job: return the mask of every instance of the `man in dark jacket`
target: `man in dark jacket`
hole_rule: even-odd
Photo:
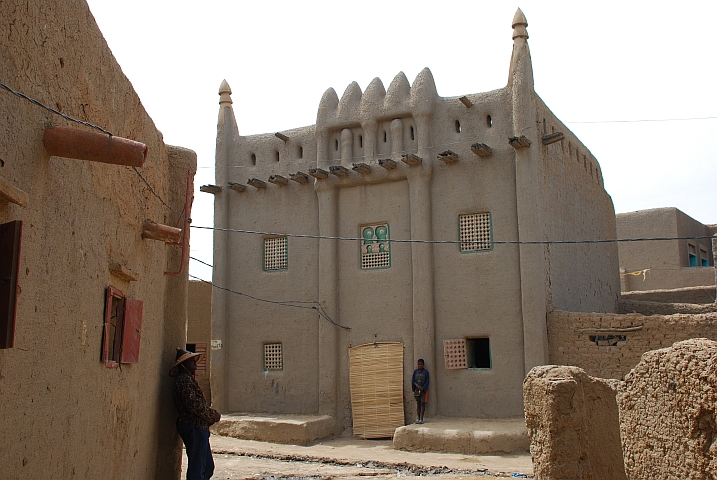
[[[191,352],[177,348],[176,361],[169,374],[176,377],[173,391],[174,397],[174,402],[178,415],[176,426],[185,446],[188,459],[187,480],[205,480],[210,479],[214,471],[214,465],[209,440],[209,426],[220,420],[221,416],[218,411],[211,408],[206,399],[194,376],[198,363],[205,355]]]

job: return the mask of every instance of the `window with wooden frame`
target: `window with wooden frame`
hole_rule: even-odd
[[[108,287],[106,293],[103,342],[102,347],[102,360],[107,368],[115,368],[122,364],[137,363],[139,358],[143,305],[142,301],[126,298],[121,291],[113,287]]]
[[[492,363],[490,345],[490,341],[488,337],[477,337],[473,338],[468,338],[444,340],[444,352],[445,368],[450,370],[465,369],[492,369]]]
[[[689,266],[692,267],[697,267],[698,265],[698,261],[697,257],[696,246],[688,243],[688,254]]]
[[[195,353],[199,353],[204,355],[202,359],[197,363],[197,368],[195,372],[195,376],[202,376],[207,374],[207,343],[191,343],[186,345],[186,350]]]
[[[0,349],[14,348],[14,343],[18,286],[19,261],[20,253],[22,222],[18,220],[0,225]]]

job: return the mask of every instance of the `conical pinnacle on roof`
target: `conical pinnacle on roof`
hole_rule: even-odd
[[[220,96],[219,104],[227,102],[232,104],[231,96],[232,92],[228,83],[225,78],[221,84],[218,92]]]
[[[514,29],[513,36],[514,41],[517,37],[528,38],[528,34],[527,29],[528,23],[526,18],[524,14],[520,8],[518,8],[514,16],[512,23],[512,28]]]

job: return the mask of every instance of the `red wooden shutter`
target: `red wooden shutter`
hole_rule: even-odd
[[[207,374],[207,360],[208,362],[207,353],[207,343],[196,343],[194,353],[200,353],[205,354],[201,361],[197,363],[197,369],[194,376],[201,376]]]
[[[128,298],[124,298],[124,323],[122,340],[121,363],[138,363],[139,356],[143,308],[143,301]]]
[[[15,327],[19,263],[21,239],[22,221],[17,220],[0,225],[0,349],[13,348],[14,344]]]

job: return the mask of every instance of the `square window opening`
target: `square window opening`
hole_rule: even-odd
[[[361,242],[360,245],[360,253],[361,269],[383,269],[391,267],[391,250],[389,226],[386,222],[381,224],[368,225],[360,227]]]
[[[492,234],[491,215],[488,211],[483,213],[463,214],[459,216],[459,229],[460,251],[465,252],[487,251],[492,249]]]
[[[265,238],[263,242],[263,270],[266,272],[274,272],[288,270],[288,237],[274,237],[272,238]]]
[[[477,369],[488,369],[492,368],[492,365],[489,338],[485,337],[486,338],[466,338],[466,351],[467,367]]]
[[[264,344],[264,371],[279,371],[283,370],[283,351],[281,343],[272,343],[270,344]]]
[[[107,368],[116,368],[121,364],[138,363],[141,337],[143,302],[135,299],[126,298],[121,291],[113,287],[108,287],[106,293],[103,340],[102,345],[101,359]]]

